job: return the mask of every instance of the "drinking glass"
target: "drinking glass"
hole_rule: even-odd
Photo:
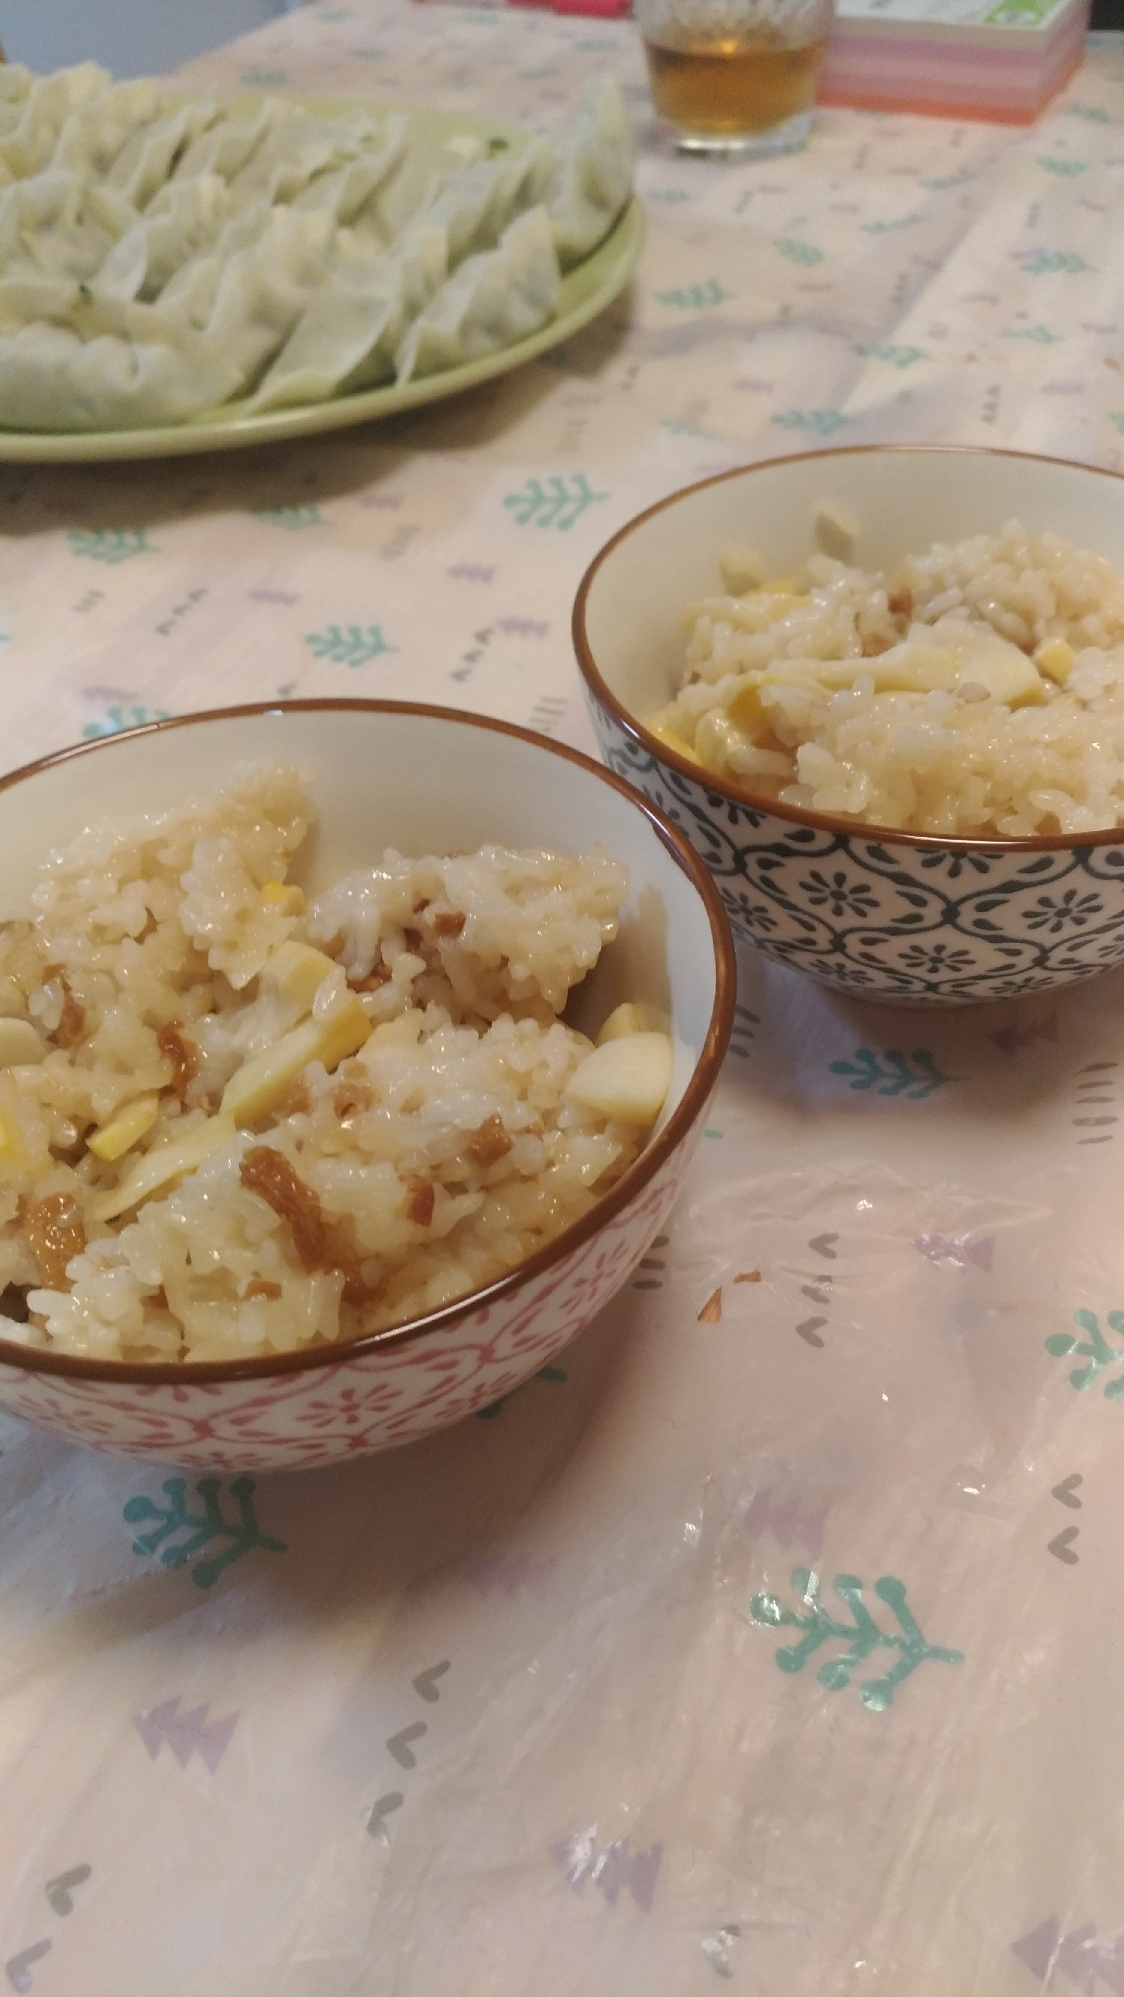
[[[684,151],[754,157],[793,151],[805,144],[812,123],[812,108],[832,15],[832,0],[634,0],[634,12],[645,46],[653,98],[658,113],[672,126],[677,146]]]

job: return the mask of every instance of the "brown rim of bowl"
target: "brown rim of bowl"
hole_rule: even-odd
[[[240,717],[335,711],[421,716],[508,735],[562,759],[615,790],[647,819],[659,839],[699,893],[709,920],[715,960],[715,994],[704,1044],[682,1098],[664,1128],[590,1212],[508,1274],[423,1317],[331,1345],[242,1360],[157,1362],[98,1360],[31,1347],[0,1337],[0,1366],[91,1381],[153,1386],[215,1383],[269,1378],[335,1365],[448,1330],[481,1307],[505,1299],[594,1236],[605,1222],[618,1214],[661,1169],[703,1111],[717,1080],[731,1031],[736,993],[736,961],[728,921],[711,877],[683,835],[632,786],[580,752],[521,727],[464,711],[418,703],[348,699],[314,699],[255,703],[175,717],[66,747],[0,778],[2,792],[46,769],[139,737]]]
[[[572,616],[572,640],[580,671],[592,696],[611,713],[624,732],[653,758],[701,788],[746,809],[843,836],[896,843],[920,849],[988,854],[1029,853],[1124,843],[1124,825],[1082,834],[1028,835],[1008,838],[911,832],[855,819],[803,810],[730,783],[660,743],[617,699],[597,669],[585,630],[585,604],[598,571],[620,543],[655,515],[704,489],[774,465],[876,455],[919,455],[1014,459],[1021,462],[1049,463],[1119,482],[1124,475],[1074,461],[1033,454],[971,446],[919,445],[861,445],[762,460],[717,474],[671,494],[633,518],[600,549],[579,583]]]

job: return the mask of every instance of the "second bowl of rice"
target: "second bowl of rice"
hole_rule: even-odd
[[[303,1467],[407,1441],[490,1404],[540,1368],[613,1295],[668,1215],[722,1060],[733,1004],[732,948],[718,898],[692,851],[626,786],[571,751],[481,718],[377,703],[319,702],[198,716],[85,745],[0,782],[0,1406],[77,1441],[212,1469]]]
[[[908,1004],[960,1005],[1064,987],[1124,962],[1124,478],[1086,467],[1011,453],[935,448],[837,450],[746,467],[671,496],[629,524],[597,557],[581,584],[574,612],[575,647],[605,760],[679,824],[715,877],[734,930],[775,959],[856,996]]]

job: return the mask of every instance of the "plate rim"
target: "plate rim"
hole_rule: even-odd
[[[447,371],[399,386],[391,385],[244,417],[216,417],[143,429],[94,432],[19,431],[0,427],[0,464],[44,464],[110,462],[185,456],[288,442],[399,415],[449,397],[515,369],[573,336],[615,300],[633,275],[646,239],[646,216],[635,191],[607,233],[589,254],[562,276],[563,282],[603,260],[607,268],[587,295],[525,339]],[[313,110],[338,105],[386,116],[396,113],[433,120],[446,127],[450,136],[501,133],[514,142],[532,143],[534,133],[505,121],[446,111],[430,106],[379,103],[372,99],[277,91],[269,93],[228,92],[226,102],[247,107],[273,94]]]

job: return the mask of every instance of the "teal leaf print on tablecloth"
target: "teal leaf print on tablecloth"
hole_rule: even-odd
[[[776,413],[770,420],[780,427],[791,430],[808,430],[819,436],[829,436],[849,423],[849,419],[837,410],[797,410]]]
[[[901,370],[907,368],[918,361],[932,358],[924,351],[914,346],[888,344],[890,345],[871,346],[861,350],[871,357],[878,359]]]
[[[109,708],[101,720],[88,723],[82,729],[82,739],[96,739],[153,722],[171,718],[166,710],[152,710],[142,706],[127,708],[115,706]]]
[[[186,1479],[172,1476],[161,1487],[169,1502],[165,1508],[145,1496],[134,1497],[125,1504],[122,1517],[131,1525],[147,1520],[156,1520],[155,1528],[136,1537],[131,1548],[137,1555],[150,1555],[163,1545],[159,1560],[166,1569],[183,1566],[216,1540],[227,1542],[223,1549],[196,1563],[191,1573],[194,1586],[211,1588],[228,1566],[255,1548],[276,1552],[286,1551],[286,1544],[262,1533],[257,1520],[254,1499],[255,1479],[245,1476],[232,1479],[228,1492],[236,1507],[229,1522],[223,1512],[219,1477],[200,1478],[195,1488],[203,1510],[191,1510],[186,1495]],[[183,1531],[187,1537],[174,1538]]]
[[[734,295],[726,290],[718,279],[712,277],[703,283],[656,293],[657,301],[666,306],[694,310],[704,310],[732,299]]]
[[[883,1098],[902,1095],[911,1100],[924,1100],[942,1085],[964,1078],[945,1075],[939,1071],[929,1050],[922,1048],[914,1049],[909,1057],[897,1049],[884,1050],[880,1056],[871,1049],[863,1047],[856,1050],[853,1061],[834,1061],[830,1063],[830,1072],[850,1078],[847,1085],[854,1091],[872,1091]]]
[[[304,642],[316,658],[353,668],[361,667],[377,656],[399,652],[399,648],[386,642],[379,626],[360,627],[356,625],[343,626],[331,625],[322,633],[305,634]]]
[[[1039,323],[1032,328],[1003,330],[999,337],[1006,339],[1024,339],[1043,345],[1060,343],[1064,336],[1054,332]]]
[[[297,530],[322,524],[319,507],[315,503],[258,510],[254,516],[263,523],[290,530]]]
[[[567,477],[556,475],[546,479],[530,478],[521,492],[505,495],[503,506],[511,512],[517,524],[521,526],[532,524],[544,529],[554,528],[568,532],[590,505],[607,499],[610,495],[592,491],[584,472]]]
[[[683,203],[689,201],[691,197],[685,190],[676,188],[655,191],[648,195],[648,199],[670,205]]]
[[[828,1611],[819,1598],[819,1579],[810,1569],[797,1568],[790,1578],[805,1614],[785,1609],[777,1597],[762,1593],[752,1599],[749,1613],[757,1624],[774,1627],[793,1627],[806,1633],[798,1644],[781,1646],[774,1659],[780,1669],[791,1674],[799,1672],[812,1654],[832,1638],[844,1640],[848,1646],[840,1657],[821,1665],[816,1675],[819,1683],[830,1692],[849,1686],[853,1671],[881,1646],[901,1653],[883,1677],[864,1680],[859,1687],[860,1700],[870,1711],[881,1712],[891,1705],[896,1688],[926,1660],[963,1663],[963,1653],[927,1642],[906,1602],[906,1586],[893,1576],[881,1576],[874,1584],[874,1594],[893,1612],[899,1631],[882,1631],[862,1601],[863,1585],[859,1577],[838,1573],[833,1582],[834,1591],[850,1612],[851,1622],[840,1621]]]
[[[1079,118],[1091,123],[1104,125],[1111,124],[1115,122],[1106,111],[1100,107],[1080,104],[1074,104],[1066,107],[1066,115]]]
[[[898,218],[874,221],[859,225],[864,233],[879,234],[908,228],[917,224],[926,219],[921,211],[917,211]]]
[[[793,238],[774,239],[773,247],[783,256],[793,262],[803,266],[814,265],[824,259],[824,252],[815,246]]]
[[[145,552],[155,552],[148,540],[146,530],[104,530],[72,531],[67,534],[67,539],[75,555],[100,561],[109,565],[114,565]]]
[[[1028,274],[1035,275],[1057,273],[1076,274],[1092,271],[1093,267],[1076,252],[1054,251],[1044,251],[1022,257],[1023,270]]]
[[[1110,413],[1109,419],[1117,429],[1124,435],[1124,412]]]
[[[270,89],[283,86],[289,81],[288,73],[281,69],[252,69],[242,73],[240,80],[247,89]]]
[[[952,175],[920,179],[918,185],[928,191],[943,191],[970,183],[978,177],[975,172],[966,170]]]
[[[1093,1385],[1099,1373],[1109,1366],[1124,1365],[1124,1347],[1110,1345],[1101,1332],[1096,1314],[1082,1308],[1074,1313],[1074,1322],[1089,1335],[1086,1341],[1080,1341],[1068,1334],[1054,1334],[1045,1340],[1045,1348],[1053,1357],[1065,1357],[1076,1354],[1088,1360],[1088,1364],[1074,1368],[1068,1375],[1070,1383],[1076,1391],[1085,1391]],[[1116,1401],[1124,1399],[1124,1372],[1104,1385],[1104,1399]],[[1107,1314],[1107,1325],[1118,1335],[1124,1335],[1124,1312],[1114,1311]]]
[[[1037,163],[1044,169],[1058,176],[1065,177],[1073,177],[1087,170],[1087,163],[1082,161],[1066,160],[1049,156],[1037,156]]]

